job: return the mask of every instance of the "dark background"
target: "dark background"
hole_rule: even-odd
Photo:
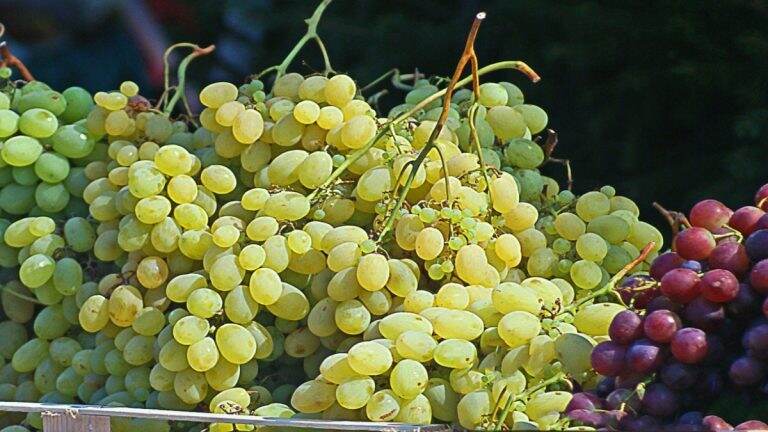
[[[535,86],[511,70],[487,78],[516,82],[525,92],[527,101],[544,107],[561,138],[557,153],[573,162],[576,191],[583,192],[609,183],[636,201],[652,223],[664,225],[650,205],[655,200],[672,209],[686,210],[698,200],[712,196],[732,206],[749,204],[754,190],[768,180],[768,1],[600,1],[422,0],[334,0],[319,26],[336,70],[349,72],[362,84],[395,67],[406,73],[417,69],[430,74],[449,75],[454,68],[473,14],[483,9],[488,15],[475,46],[482,64],[511,59],[525,60],[544,78]],[[193,63],[188,76],[193,86],[222,78],[239,83],[248,75],[280,62],[305,30],[304,20],[317,4],[311,0],[134,1],[98,0],[0,0],[0,18],[8,27],[11,43],[37,77],[58,87],[76,84],[94,90],[114,88],[124,79],[139,81],[145,94],[158,96],[161,73],[159,60],[165,45],[179,41],[218,44],[215,55]],[[315,46],[310,45],[296,60],[293,70],[306,73],[323,68]],[[394,93],[384,104],[402,99],[402,93]],[[546,170],[560,173],[558,166]]]

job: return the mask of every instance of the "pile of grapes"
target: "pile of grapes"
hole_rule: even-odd
[[[640,312],[623,311],[615,316],[609,328],[610,340],[597,344],[590,357],[596,372],[608,377],[593,390],[575,395],[567,411],[570,417],[587,425],[637,431],[663,428],[688,431],[726,431],[734,428],[716,414],[741,422],[735,430],[767,430],[768,425],[753,418],[765,418],[768,364],[768,299],[768,217],[765,212],[768,184],[756,193],[754,206],[745,206],[733,211],[719,201],[708,199],[697,203],[686,218],[678,214],[670,215],[674,228],[683,227],[674,237],[673,251],[663,253],[654,260],[649,275],[629,278],[620,290],[626,299],[634,303]]]
[[[723,397],[725,364],[737,386],[763,386],[768,324],[743,320],[760,314],[759,293],[768,289],[768,230],[762,232],[762,209],[746,208],[733,213],[721,204],[706,201],[693,210],[690,227],[676,235],[675,252],[662,253],[662,233],[641,219],[637,205],[608,186],[578,196],[541,171],[564,161],[551,156],[557,140],[544,109],[526,102],[517,84],[482,80],[488,71],[519,70],[536,81],[537,75],[521,62],[502,62],[483,67],[463,80],[393,75],[397,89],[405,89],[401,103],[385,113],[377,107],[379,82],[367,86],[331,69],[306,76],[286,72],[297,49],[283,63],[240,85],[221,81],[202,88],[200,115],[178,115],[187,63],[205,51],[197,48],[179,66],[179,84],[152,103],[132,81],[93,95],[75,86],[59,93],[40,81],[15,81],[0,67],[0,271],[2,314],[0,325],[0,400],[91,404],[311,419],[453,424],[472,430],[641,427]],[[244,424],[187,425],[160,420],[114,418],[113,431],[252,430]],[[0,432],[41,430],[40,414],[0,413]],[[681,424],[715,424],[689,412],[676,421]],[[327,0],[309,21],[313,31]]]

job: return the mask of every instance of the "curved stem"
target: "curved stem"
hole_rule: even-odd
[[[532,82],[537,82],[541,80],[538,74],[525,63],[521,61],[503,61],[488,65],[477,70],[477,75],[481,76],[485,74],[499,70],[510,69],[515,69],[520,71],[530,78]],[[403,113],[395,119],[397,123],[409,117],[435,100],[445,95],[447,88],[435,93],[426,98],[409,110]],[[473,82],[473,77],[470,75],[456,82],[455,87],[458,88]]]
[[[324,75],[328,75],[330,73],[334,72],[334,71],[331,65],[329,56],[324,44],[322,40],[319,36],[315,35],[314,38],[321,52],[323,58],[325,70],[324,71]]]
[[[184,95],[185,88],[186,70],[191,61],[198,57],[211,53],[215,48],[214,44],[204,48],[194,45],[194,51],[182,60],[179,65],[177,73],[178,77],[178,81],[175,92],[163,110],[166,115],[170,115],[179,99]]]
[[[177,43],[170,46],[166,49],[163,56],[164,72],[164,89],[167,91],[170,87],[170,56],[173,51],[178,48],[190,48],[194,50],[200,48],[196,44],[185,42]]]
[[[22,61],[12,54],[8,45],[7,42],[0,42],[0,58],[2,58],[2,63],[7,66],[12,66],[16,68],[20,73],[22,77],[25,81],[30,82],[35,80],[33,76]],[[4,33],[4,27],[2,27],[3,31]]]
[[[319,46],[322,52],[327,69],[330,69],[330,63],[324,47],[317,34],[317,26],[324,11],[332,0],[322,0],[315,10],[311,17],[306,20],[307,26],[307,31],[289,53],[283,61],[277,68],[277,79],[284,75],[287,69],[306,43],[313,39],[317,40]]]
[[[470,133],[470,138],[477,152],[480,165],[481,165],[481,170],[485,180],[488,190],[489,204],[491,209],[493,209],[493,202],[492,195],[490,192],[490,179],[487,172],[486,166],[484,162],[484,158],[476,128],[476,119],[478,104],[474,103],[470,108],[468,114]],[[491,219],[491,212],[488,212],[488,218]],[[478,100],[477,96],[475,100]]]
[[[520,395],[513,397],[510,396],[507,401],[503,410],[499,416],[498,420],[493,424],[491,430],[502,430],[503,426],[510,411],[515,402],[523,400],[537,391],[543,389],[552,384],[556,383],[565,379],[564,373],[558,373],[558,374],[528,389]]]

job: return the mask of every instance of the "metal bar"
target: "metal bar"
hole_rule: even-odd
[[[77,415],[72,413],[43,411],[42,415],[43,429],[47,432],[110,432],[110,421],[109,417],[105,416]]]
[[[387,422],[333,421],[309,419],[292,419],[244,415],[235,415],[212,413],[119,407],[107,407],[86,405],[53,404],[18,402],[0,402],[0,411],[23,412],[45,412],[63,414],[76,417],[87,416],[122,417],[157,419],[209,423],[219,422],[224,423],[250,424],[262,426],[292,427],[301,428],[365,431],[416,432],[443,432],[452,430],[451,426],[443,424],[421,425]],[[90,430],[102,432],[100,428]]]

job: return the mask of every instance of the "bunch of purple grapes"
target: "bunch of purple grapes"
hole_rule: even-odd
[[[597,428],[625,430],[716,431],[741,430],[768,430],[768,425],[758,420],[750,420],[733,427],[720,417],[707,414],[714,401],[726,394],[737,394],[745,401],[764,400],[768,391],[768,238],[768,184],[759,189],[755,197],[755,206],[745,206],[733,211],[719,201],[709,199],[697,203],[691,210],[687,219],[679,218],[684,227],[674,238],[672,251],[660,255],[654,260],[648,276],[638,275],[626,280],[621,292],[626,302],[630,300],[638,312],[627,310],[616,315],[609,329],[610,340],[599,343],[593,351],[591,359],[594,370],[605,377],[595,391],[576,394],[567,411],[572,419]]]

